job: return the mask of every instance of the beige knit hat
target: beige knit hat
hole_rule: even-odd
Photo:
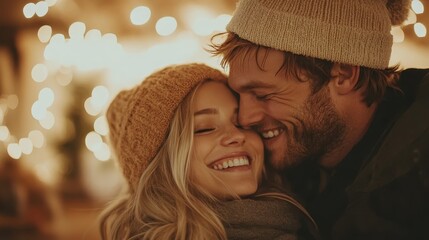
[[[107,118],[110,130],[110,140],[118,159],[119,164],[122,169],[124,175],[130,185],[131,190],[135,189],[142,173],[148,164],[153,158],[164,141],[167,134],[169,125],[176,109],[180,103],[191,90],[201,81],[207,79],[226,81],[226,76],[217,70],[202,64],[188,64],[167,67],[150,75],[139,85],[129,90],[121,91],[112,101],[107,111]]]
[[[338,62],[378,69],[388,68],[392,44],[391,26],[401,24],[406,18],[409,10],[410,0],[282,0],[241,0],[230,22],[227,26],[227,30],[236,33],[239,37],[260,45],[307,56]]]

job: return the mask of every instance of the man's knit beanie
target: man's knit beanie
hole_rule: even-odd
[[[219,71],[203,64],[188,64],[169,66],[150,75],[140,84],[131,89],[120,91],[110,104],[106,114],[110,131],[110,142],[116,154],[117,159],[124,175],[127,180],[131,190],[135,190],[139,180],[144,170],[157,153],[159,149],[165,140],[168,133],[170,123],[177,107],[191,90],[200,82],[204,80],[209,79],[226,82],[226,76]]]
[[[406,19],[410,5],[410,0],[282,0],[240,0],[231,20],[227,26],[227,30],[236,34],[241,38],[260,45],[297,54],[326,60],[378,69],[385,69],[389,63],[393,38],[390,32],[393,25],[399,25]]]

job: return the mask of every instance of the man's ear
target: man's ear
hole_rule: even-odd
[[[359,79],[360,67],[346,64],[338,63],[334,63],[332,68],[331,71],[331,87],[332,87],[334,91],[341,95],[350,93],[353,90]]]

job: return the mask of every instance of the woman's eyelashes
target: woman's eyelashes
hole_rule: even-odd
[[[215,130],[215,128],[213,127],[205,127],[203,128],[197,128],[194,130],[194,134],[202,134],[211,132]]]

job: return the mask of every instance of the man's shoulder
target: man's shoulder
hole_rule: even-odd
[[[349,194],[357,192],[368,192],[383,186],[404,175],[414,168],[418,167],[422,164],[429,165],[429,69],[407,69],[401,73],[400,84],[401,82],[401,89],[406,89],[409,94],[413,94],[413,101],[407,109],[398,119],[388,133],[377,151],[366,166],[361,170],[353,184],[348,189]]]

